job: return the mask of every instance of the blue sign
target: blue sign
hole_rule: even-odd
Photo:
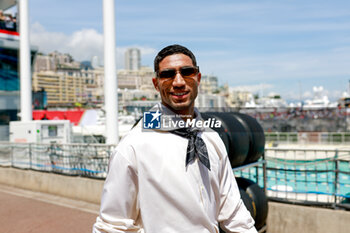
[[[146,129],[160,129],[161,127],[161,114],[158,109],[156,112],[144,112],[143,119],[143,128]]]

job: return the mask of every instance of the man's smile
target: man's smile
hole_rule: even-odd
[[[181,92],[173,92],[169,94],[171,94],[173,98],[178,99],[183,99],[187,97],[189,93],[189,91],[185,91]]]

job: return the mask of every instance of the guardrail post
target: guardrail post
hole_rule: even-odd
[[[334,193],[333,191],[334,199],[334,208],[336,208],[337,204],[337,188],[339,172],[338,159],[338,149],[336,149],[336,152],[334,158],[335,168],[334,173],[335,171],[334,178]]]
[[[29,168],[32,169],[32,145],[30,142],[29,147]]]
[[[264,161],[262,165],[263,167],[263,182],[265,195],[267,195],[267,161],[265,159],[265,153],[263,153],[262,157],[263,161]]]
[[[15,146],[11,145],[11,152],[10,156],[11,160],[11,167],[13,167],[13,159],[14,147]]]

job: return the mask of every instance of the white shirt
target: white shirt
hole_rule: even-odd
[[[93,227],[93,233],[106,232],[169,233],[218,233],[218,223],[227,232],[239,232],[256,233],[254,226],[254,221],[240,198],[239,190],[230,165],[225,147],[217,132],[203,132],[199,135],[205,142],[208,152],[211,167],[210,171],[197,159],[186,167],[185,162],[188,139],[163,131],[142,132],[140,123],[120,142],[110,160],[109,171],[104,186],[101,203],[100,214]]]

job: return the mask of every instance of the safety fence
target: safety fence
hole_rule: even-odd
[[[8,166],[25,169],[30,169],[40,171],[52,172],[61,174],[81,176],[95,178],[105,178],[107,173],[108,162],[111,154],[115,146],[111,145],[97,144],[52,144],[12,143],[0,143],[0,166]]]
[[[265,132],[265,139],[267,143],[290,143],[294,144],[298,143],[325,144],[350,144],[350,132]]]
[[[240,176],[251,179],[262,186],[265,181],[268,198],[273,200],[291,203],[297,203],[309,205],[318,205],[336,208],[341,208],[350,209],[350,149],[327,150],[325,149],[285,149],[269,148],[265,150],[265,162],[256,166],[242,169],[238,171],[234,169],[236,176]]]
[[[340,149],[336,150],[320,149],[288,149],[266,148],[264,159],[253,164],[233,169],[236,176],[244,177],[254,181],[264,188],[267,192],[269,199],[293,203],[320,205],[337,208],[342,207],[350,210],[350,149]],[[103,179],[107,176],[108,162],[110,157],[115,147],[114,145],[92,144],[32,144],[0,143],[0,166],[51,172],[61,174]]]

